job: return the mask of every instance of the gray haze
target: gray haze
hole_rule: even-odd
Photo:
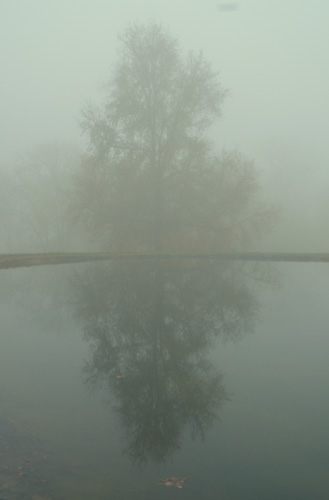
[[[184,50],[201,50],[220,76],[223,87],[230,89],[230,96],[224,104],[223,117],[211,134],[218,147],[238,148],[249,157],[254,159],[258,168],[262,171],[265,193],[271,201],[282,206],[283,222],[262,246],[268,250],[327,251],[329,242],[327,231],[328,194],[328,153],[327,138],[329,127],[329,73],[328,69],[329,35],[328,29],[329,5],[325,0],[314,2],[299,0],[243,0],[236,2],[169,0],[162,2],[125,0],[117,2],[98,0],[17,1],[2,0],[0,5],[1,101],[1,145],[0,168],[7,172],[16,169],[19,155],[44,143],[66,141],[84,149],[78,122],[81,107],[88,101],[100,102],[102,84],[109,78],[117,47],[117,35],[130,23],[154,19],[168,26],[171,34],[179,39]],[[1,201],[1,210],[10,209],[10,204]]]

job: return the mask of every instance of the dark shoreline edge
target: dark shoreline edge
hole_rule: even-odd
[[[49,253],[27,254],[0,254],[0,269],[5,269],[34,266],[67,264],[88,262],[109,261],[130,261],[153,260],[179,260],[183,259],[208,260],[241,260],[245,261],[276,262],[329,262],[329,253],[294,253],[272,252],[249,252],[215,253],[192,253],[190,254],[182,253],[85,253],[79,252],[73,253]]]

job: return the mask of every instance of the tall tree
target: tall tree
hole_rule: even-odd
[[[86,224],[96,239],[102,238],[102,247],[114,250],[216,250],[236,248],[269,224],[269,211],[258,206],[258,177],[253,164],[236,151],[217,153],[207,137],[208,128],[220,115],[226,92],[202,54],[190,53],[184,58],[177,40],[171,37],[161,25],[152,22],[146,25],[134,25],[129,27],[121,38],[121,50],[111,78],[106,87],[106,97],[103,107],[99,109],[89,106],[83,109],[82,128],[89,136],[89,150],[83,160],[77,182],[78,187],[76,209],[82,214]]]

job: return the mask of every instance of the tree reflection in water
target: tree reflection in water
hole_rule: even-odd
[[[153,462],[162,462],[181,446],[185,431],[189,428],[193,437],[204,436],[207,429],[219,418],[220,408],[228,399],[220,373],[206,357],[217,338],[237,340],[244,332],[252,331],[257,315],[256,293],[247,281],[242,268],[245,264],[228,265],[216,262],[169,262],[115,263],[84,267],[74,281],[76,300],[76,314],[82,322],[85,338],[90,344],[90,357],[85,366],[86,383],[94,388],[105,385],[114,398],[116,410],[124,427],[127,444],[126,451],[134,463]]]

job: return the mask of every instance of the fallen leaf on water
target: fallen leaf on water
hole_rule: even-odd
[[[184,488],[185,487],[184,484],[185,481],[191,478],[191,476],[187,476],[183,478],[182,478],[178,476],[174,476],[164,479],[160,479],[160,484],[162,484],[167,487],[174,486],[180,489]]]

